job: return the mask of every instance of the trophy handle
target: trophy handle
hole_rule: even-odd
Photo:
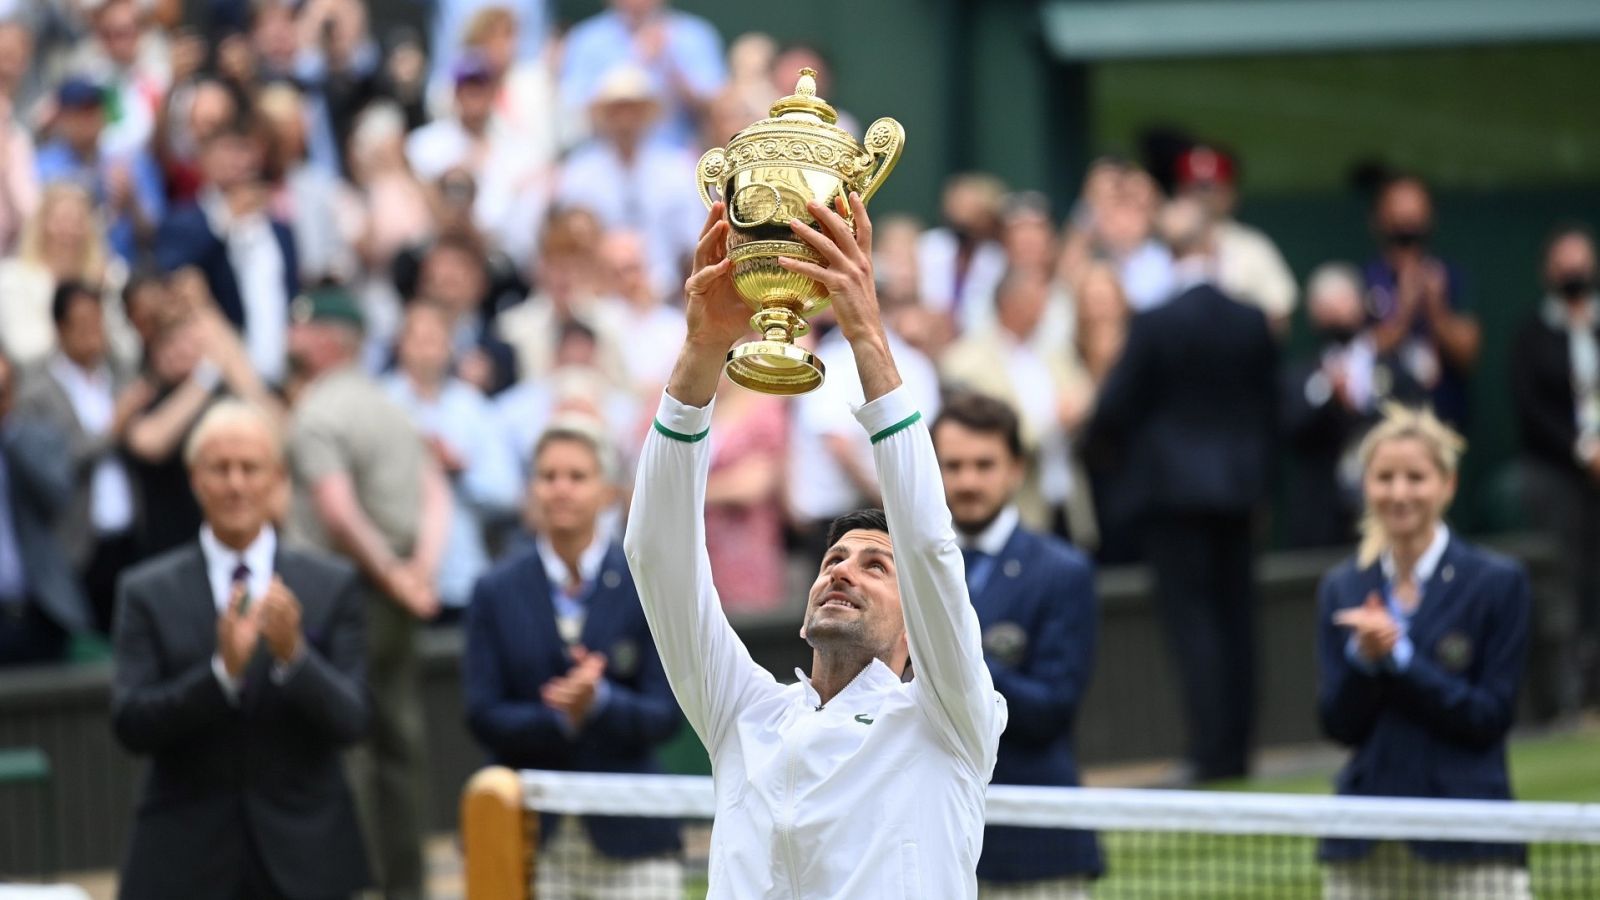
[[[697,168],[697,185],[701,198],[708,209],[720,199],[712,192],[715,187],[719,194],[727,171],[727,163],[724,148],[717,147],[706,151],[700,159]]]
[[[905,133],[902,125],[896,119],[885,117],[877,120],[868,128],[862,145],[871,158],[860,188],[863,205],[874,195],[896,165],[904,149]]]

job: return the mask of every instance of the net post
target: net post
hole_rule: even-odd
[[[469,900],[532,900],[530,893],[538,837],[539,817],[524,810],[521,782],[515,771],[505,767],[491,766],[479,770],[469,781],[462,794],[460,816],[465,869],[466,895]]]

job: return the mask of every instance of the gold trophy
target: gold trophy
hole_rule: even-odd
[[[869,127],[861,144],[837,125],[837,112],[816,93],[815,70],[801,69],[794,94],[780,99],[771,107],[770,117],[754,123],[732,137],[727,147],[708,150],[699,161],[697,175],[700,192],[708,208],[720,197],[726,201],[730,232],[727,255],[734,261],[733,279],[740,296],[756,311],[749,322],[762,339],[741,344],[729,352],[726,372],[732,381],[751,390],[778,395],[799,395],[818,388],[824,379],[824,365],[811,353],[792,342],[810,330],[806,320],[826,308],[830,298],[823,284],[779,266],[778,257],[789,257],[826,265],[824,258],[794,236],[789,224],[793,218],[818,227],[805,206],[811,199],[837,210],[836,198],[858,191],[864,204],[883,183],[899,159],[905,143],[904,128],[892,118],[880,118]]]

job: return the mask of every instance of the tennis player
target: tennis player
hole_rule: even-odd
[[[642,455],[624,546],[666,674],[688,719],[711,755],[717,802],[710,858],[710,898],[969,898],[977,896],[975,870],[982,844],[985,793],[1008,714],[984,663],[979,630],[927,426],[906,396],[881,325],[872,272],[870,221],[858,197],[847,200],[857,233],[838,212],[814,203],[808,207],[821,229],[792,222],[793,232],[825,258],[826,266],[786,258],[784,267],[819,280],[830,291],[840,330],[854,351],[866,401],[854,414],[871,438],[886,511],[851,512],[836,521],[807,602],[801,635],[814,648],[811,672],[785,687],[754,662],[721,611],[705,550],[703,518],[713,400],[728,349],[747,332],[748,311],[733,289],[722,203],[713,207],[696,248],[694,273],[686,282],[688,333]],[[804,468],[789,475],[804,484]]]

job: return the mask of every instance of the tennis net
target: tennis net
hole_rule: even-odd
[[[1173,898],[1177,900],[1297,900],[1301,898],[1488,900],[1600,898],[1600,804],[1501,802],[1123,789],[995,786],[989,789],[988,824],[1098,833],[1105,869],[1099,879],[1023,886],[983,883],[983,896],[1042,898]],[[463,828],[468,857],[469,898],[556,900],[590,896],[634,900],[704,896],[714,794],[710,778],[484,770],[464,799]],[[684,850],[618,866],[571,816],[613,816],[676,821]],[[538,853],[540,820],[557,824]],[[1343,861],[1322,862],[1324,849]]]

